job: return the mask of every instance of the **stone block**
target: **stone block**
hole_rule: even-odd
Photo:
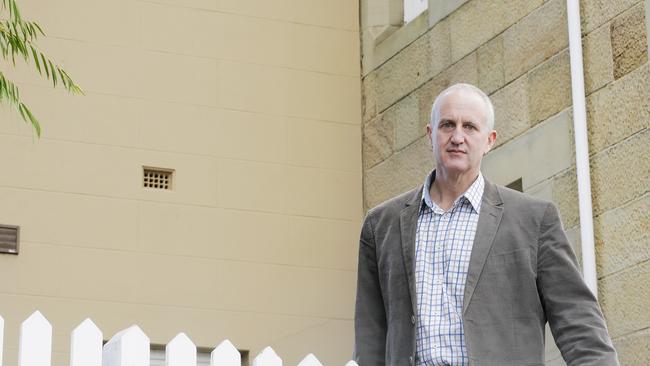
[[[374,118],[378,113],[377,101],[378,97],[377,95],[378,91],[377,77],[377,73],[374,72],[367,75],[363,78],[361,83],[362,99],[362,120],[364,124]]]
[[[571,147],[571,121],[567,110],[535,127],[508,143],[492,151],[483,158],[482,166],[484,174],[495,183],[506,185],[521,178],[524,190],[541,182],[569,168],[573,159],[573,151]]]
[[[571,244],[576,256],[580,270],[582,271],[582,251],[580,233],[580,226],[572,228],[565,228],[565,232],[568,239]]]
[[[478,85],[479,78],[478,73],[478,69],[477,52],[472,52],[449,67],[449,68],[438,76],[447,81],[448,85],[459,83],[468,83],[474,85]]]
[[[514,81],[490,96],[495,110],[495,128],[498,132],[495,148],[507,142],[513,138],[525,132],[530,126],[527,89],[527,78],[524,76]]]
[[[650,349],[648,346],[650,343],[650,328],[614,339],[613,340],[614,346],[617,351],[621,365],[650,365]]]
[[[609,0],[580,0],[581,22],[581,29],[583,34],[589,33],[600,26],[631,7],[635,4],[639,3],[639,0],[619,0],[615,1]]]
[[[520,0],[486,1],[474,0],[466,3],[449,16],[451,44],[451,53],[452,61],[459,60],[509,27],[541,5],[544,0]]]
[[[503,35],[504,41],[504,55],[505,81],[508,82],[518,77],[568,46],[568,37],[565,1],[551,0],[546,3],[516,24],[505,31]]]
[[[439,73],[452,63],[451,54],[451,41],[448,21],[444,20],[435,25],[425,36],[429,45],[430,49],[429,59],[431,76],[437,75]]]
[[[613,81],[613,61],[610,34],[610,28],[608,24],[595,30],[583,38],[583,56],[584,66],[585,92],[587,95]]]
[[[607,322],[609,333],[612,338],[650,327],[650,286],[646,286],[650,281],[650,260],[607,277],[599,281],[599,299],[603,313]]]
[[[613,19],[611,23],[611,41],[613,56],[614,78],[617,79],[635,69],[648,61],[648,47],[644,4],[640,3],[619,16]]]
[[[641,198],[617,208],[607,211],[594,219],[594,232],[598,262],[598,272],[602,277],[650,259],[650,195],[646,194]]]
[[[446,17],[468,1],[469,0],[432,0],[429,4],[427,11],[429,16],[428,19],[429,24],[435,24]]]
[[[431,112],[432,106],[436,98],[449,84],[448,80],[441,75],[435,77],[416,90],[414,93],[418,106],[419,119],[425,121],[430,122]]]
[[[577,178],[575,169],[574,167],[559,174],[552,179],[551,184],[551,190],[552,200],[558,208],[564,227],[568,228],[579,225],[579,209],[577,183]]]
[[[416,97],[412,94],[401,100],[385,112],[384,119],[390,120],[390,122],[393,126],[394,130],[394,147],[396,151],[400,150],[407,146],[425,134],[425,127],[428,119],[421,120],[419,116]]]
[[[425,16],[420,16],[406,24],[402,24],[403,20],[400,19],[400,26],[390,29],[378,34],[375,30],[369,30],[372,32],[371,39],[368,46],[373,48],[365,53],[362,66],[364,70],[364,75],[380,66],[407,46],[422,36],[430,30],[429,24]]]
[[[403,150],[395,154],[386,160],[370,169],[366,173],[364,181],[364,203],[365,209],[371,208],[386,200],[399,194],[422,184],[426,176],[434,166],[435,162],[430,143],[427,137],[423,137]]]
[[[497,36],[479,48],[477,52],[478,66],[478,85],[486,94],[490,94],[504,85],[504,63],[503,36]]]
[[[593,154],[647,127],[650,120],[650,65],[647,64],[614,82],[607,87],[599,90],[587,98],[588,127],[590,151]]]
[[[363,129],[362,144],[363,165],[364,169],[368,169],[386,159],[393,153],[394,143],[394,128],[392,124],[392,120],[384,118],[384,114],[381,114],[372,121],[366,124]]]
[[[472,53],[440,73],[420,87],[413,93],[417,101],[419,114],[419,119],[423,121],[430,121],[431,109],[436,97],[446,88],[453,84],[462,82],[478,85],[478,70],[477,57],[476,53]]]
[[[377,109],[381,112],[400,99],[411,92],[448,66],[450,62],[449,39],[447,31],[447,22],[443,21],[398,53],[375,71],[377,75]]]
[[[568,52],[564,51],[548,60],[533,70],[528,75],[528,99],[529,119],[533,125],[559,112],[572,104],[571,91],[570,61]]]
[[[647,192],[648,180],[650,176],[650,131],[646,128],[640,132],[595,155],[591,159],[591,174],[593,205],[593,212],[597,215],[635,199]]]

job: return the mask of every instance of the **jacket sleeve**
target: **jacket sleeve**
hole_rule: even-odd
[[[610,338],[597,300],[586,285],[579,270],[576,258],[564,231],[556,207],[549,203],[541,223],[538,247],[537,274],[538,290],[552,334],[563,357],[568,366],[607,365],[618,365],[618,359]]]
[[[355,337],[354,358],[359,366],[381,366],[385,364],[385,356],[387,324],[386,315],[379,279],[375,240],[370,214],[368,214],[364,222],[361,234],[359,248],[357,288],[355,312]]]

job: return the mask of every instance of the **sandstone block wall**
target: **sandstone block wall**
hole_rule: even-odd
[[[565,0],[516,1],[470,0],[436,23],[414,41],[393,48],[401,50],[377,66],[365,59],[362,79],[364,208],[368,209],[398,193],[421,184],[434,162],[424,131],[435,96],[448,85],[460,81],[474,83],[490,94],[496,110],[496,127],[499,134],[496,147],[486,158],[483,173],[498,183],[507,184],[515,177],[522,177],[524,191],[554,201],[559,208],[565,225],[579,253],[579,221],[573,140],[571,87]],[[650,280],[650,249],[648,205],[650,100],[650,66],[648,62],[648,1],[630,0],[618,1],[582,0],[581,7],[586,100],[587,104],[593,204],[600,302],[623,365],[647,364],[649,360],[650,293],[646,285]],[[548,347],[547,364],[562,364],[557,351]],[[545,159],[563,160],[563,164],[535,164],[540,148]],[[374,57],[371,53],[364,52],[362,58]],[[405,34],[411,25],[402,25]],[[389,37],[382,42],[397,42]]]

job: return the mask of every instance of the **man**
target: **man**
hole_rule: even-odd
[[[551,204],[491,183],[483,178],[480,169],[482,158],[495,143],[494,112],[489,98],[476,87],[466,84],[456,84],[443,91],[434,102],[427,132],[436,160],[436,168],[426,179],[424,186],[398,196],[370,210],[364,222],[360,240],[355,327],[355,359],[360,366],[399,365],[544,365],[544,329],[547,321],[567,365],[619,365],[596,299],[583,282],[574,254],[562,228],[556,208]]]

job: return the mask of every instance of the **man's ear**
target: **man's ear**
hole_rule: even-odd
[[[429,123],[426,124],[425,130],[427,135],[430,142],[431,144],[432,142],[432,134],[433,132],[430,121]]]
[[[488,135],[488,142],[486,150],[485,149],[484,155],[485,155],[489,152],[496,142],[497,134],[496,130],[492,130]]]

